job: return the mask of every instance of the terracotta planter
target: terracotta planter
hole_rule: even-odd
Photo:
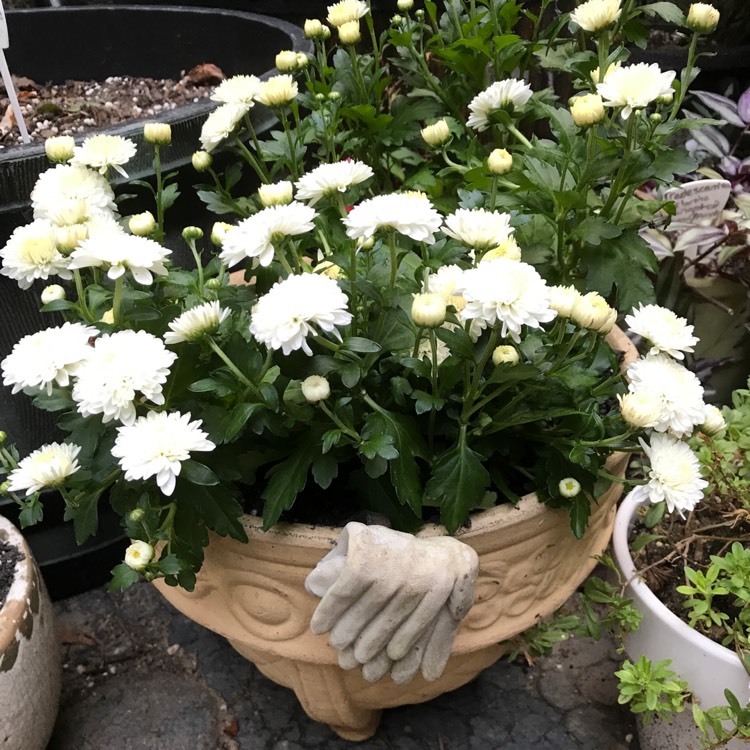
[[[16,563],[14,579],[5,604],[0,611],[0,746],[5,750],[41,750],[46,746],[56,718],[60,691],[61,668],[58,644],[55,636],[52,606],[36,564],[26,543],[18,530],[4,518],[0,517],[0,540],[17,548],[24,557]]]
[[[629,550],[628,537],[638,505],[631,496],[624,500],[618,512],[613,535],[613,555],[624,579],[628,582],[626,597],[631,598],[643,617],[638,629],[626,638],[625,647],[628,655],[633,661],[644,655],[654,662],[665,659],[673,661],[670,667],[685,681],[703,709],[726,704],[724,689],[731,689],[743,706],[750,701],[750,679],[737,654],[699,633],[669,610],[638,576]],[[641,728],[643,750],[664,750],[668,748],[687,747],[701,736],[692,721],[689,710],[671,722],[653,722],[653,726]],[[745,743],[731,741],[726,748],[746,747]]]
[[[422,702],[468,683],[508,650],[503,642],[524,631],[560,607],[589,574],[609,542],[621,485],[614,484],[595,506],[585,537],[577,541],[570,532],[568,512],[546,508],[533,493],[524,497],[517,506],[503,505],[472,516],[471,528],[456,535],[479,553],[480,567],[475,603],[458,631],[451,658],[442,678],[430,683],[418,677],[406,685],[397,685],[387,676],[375,683],[365,682],[359,670],[343,671],[338,665],[338,652],[329,645],[327,636],[314,636],[309,629],[310,618],[320,600],[303,589],[307,574],[336,543],[340,528],[280,524],[264,533],[259,518],[243,516],[243,524],[249,538],[248,545],[212,534],[195,590],[191,593],[156,582],[158,589],[183,614],[227,638],[233,647],[273,681],[293,689],[310,718],[329,724],[335,732],[346,739],[365,740],[376,731],[383,708]],[[624,351],[626,362],[638,355],[623,333],[617,330],[609,339],[614,348]],[[606,470],[623,477],[628,456],[618,453],[610,457]],[[444,534],[444,528],[432,525],[419,532],[419,537]]]

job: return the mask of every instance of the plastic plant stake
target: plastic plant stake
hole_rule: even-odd
[[[0,73],[10,100],[15,117],[22,139],[24,143],[30,143],[30,137],[23,118],[4,52],[9,46],[9,36],[5,12],[2,4],[2,0],[0,0]]]

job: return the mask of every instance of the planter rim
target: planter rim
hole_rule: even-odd
[[[631,590],[643,604],[655,613],[664,624],[701,650],[708,653],[710,657],[726,664],[730,664],[744,670],[741,660],[734,652],[695,630],[670,610],[661,601],[638,575],[629,548],[628,537],[638,507],[645,505],[647,501],[640,502],[630,493],[622,502],[618,509],[612,538],[613,554],[616,562]]]
[[[8,542],[22,553],[23,557],[15,563],[14,578],[4,604],[0,610],[0,655],[4,652],[16,638],[16,632],[25,610],[27,593],[32,580],[32,564],[29,549],[22,535],[10,521],[0,515],[0,541]]]

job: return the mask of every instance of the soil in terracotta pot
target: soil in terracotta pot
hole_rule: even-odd
[[[22,553],[14,546],[4,541],[0,541],[0,610],[4,606],[6,598],[14,579],[15,569],[16,563],[23,558]]]
[[[210,95],[214,86],[224,78],[222,71],[215,65],[207,63],[195,67],[176,80],[123,76],[114,76],[101,81],[86,81],[68,80],[63,83],[46,85],[22,76],[13,76],[20,106],[32,141],[42,141],[46,138],[59,135],[77,135],[88,130],[116,125],[134,118],[157,118],[162,113],[199,100]],[[0,148],[10,148],[23,143],[4,87],[0,82]]]

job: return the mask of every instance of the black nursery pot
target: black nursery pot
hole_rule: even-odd
[[[215,63],[228,76],[239,74],[274,75],[274,57],[279,50],[311,51],[301,29],[277,19],[237,11],[203,8],[117,5],[19,10],[7,13],[11,45],[6,55],[12,72],[45,84],[69,79],[102,80],[108,76],[125,75],[176,79],[181,72],[204,62]],[[72,523],[62,521],[64,505],[60,496],[52,493],[44,497],[44,522],[24,530],[53,598],[57,599],[89,589],[108,580],[111,568],[121,560],[126,543],[118,518],[105,499],[100,502],[99,533],[80,548],[75,544]],[[164,172],[176,169],[183,194],[167,217],[178,225],[194,223],[199,206],[190,186],[200,178],[189,165],[193,152],[198,149],[201,125],[216,103],[205,100],[160,113],[158,120],[172,125],[172,145],[161,150]],[[39,174],[50,167],[40,143],[0,151],[0,247],[15,228],[32,220],[29,195]],[[39,294],[46,283],[38,282],[29,290],[20,290],[15,281],[0,275],[0,361],[21,337],[62,322],[57,314],[40,314]],[[0,424],[24,456],[42,444],[61,439],[53,415],[34,408],[24,394],[11,395],[10,387],[0,387]],[[90,132],[127,136],[138,143],[137,155],[126,165],[131,179],[152,177],[152,148],[142,141],[143,124],[152,117]],[[269,110],[256,105],[250,112],[259,136],[268,131],[275,121]],[[0,497],[0,513],[18,525],[15,502]],[[86,43],[70,44],[84,32]]]

